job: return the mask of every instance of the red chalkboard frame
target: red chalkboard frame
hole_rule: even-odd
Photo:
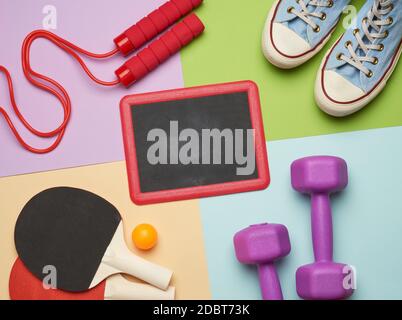
[[[151,204],[174,201],[183,200],[245,192],[266,189],[269,185],[270,181],[270,177],[264,130],[262,118],[258,88],[254,82],[250,81],[235,82],[195,87],[132,95],[124,97],[121,101],[120,106],[126,163],[130,194],[132,201],[139,205]],[[160,102],[195,98],[232,93],[243,92],[248,93],[249,108],[252,126],[255,133],[255,155],[258,178],[247,180],[222,183],[150,192],[141,192],[136,152],[135,137],[135,130],[132,118],[132,110],[135,106]]]

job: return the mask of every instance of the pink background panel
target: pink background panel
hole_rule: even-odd
[[[89,79],[75,60],[48,41],[40,39],[32,45],[31,63],[34,69],[56,80],[63,85],[70,95],[72,102],[72,116],[64,138],[59,147],[53,152],[43,155],[35,155],[22,148],[15,139],[2,117],[0,117],[0,177],[100,163],[123,160],[124,156],[119,113],[119,102],[122,97],[129,94],[182,87],[183,83],[180,58],[177,54],[140,82],[128,89],[120,86],[110,88],[97,85]],[[19,0],[0,0],[0,63],[9,69],[13,77],[17,102],[23,114],[34,127],[41,130],[52,130],[60,124],[63,115],[61,105],[54,97],[31,85],[25,78],[22,71],[20,54],[22,41],[29,32],[42,28],[42,21],[46,15],[42,11],[45,6],[52,5],[57,9],[57,30],[49,30],[90,51],[101,53],[114,49],[113,39],[131,25],[166,1],[164,0],[84,0],[37,0],[33,1]],[[0,79],[0,105],[4,107],[25,139],[36,147],[45,147],[51,144],[51,140],[35,138],[22,126],[11,109],[5,80],[3,75]],[[122,55],[118,55],[107,61],[93,61],[86,59],[92,71],[103,80],[115,80],[114,72],[125,60]]]

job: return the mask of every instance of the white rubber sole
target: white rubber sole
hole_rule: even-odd
[[[285,69],[289,69],[294,68],[304,63],[309,60],[319,52],[325,45],[329,40],[334,30],[330,32],[328,36],[313,50],[304,54],[300,56],[294,57],[289,57],[285,56],[278,52],[276,48],[272,45],[271,34],[271,23],[274,17],[275,12],[280,0],[276,0],[270,11],[266,20],[262,36],[262,50],[264,55],[269,62],[279,68]]]
[[[354,102],[348,103],[337,103],[329,99],[324,92],[324,90],[321,85],[322,81],[322,69],[323,69],[328,57],[332,51],[333,46],[327,53],[322,61],[316,78],[315,87],[315,99],[317,104],[321,110],[328,114],[332,116],[338,117],[342,117],[347,116],[356,112],[360,110],[372,101],[384,88],[388,80],[392,74],[397,64],[402,52],[402,46],[400,46],[392,63],[381,82],[378,83],[374,90],[373,90],[368,94],[360,99]]]

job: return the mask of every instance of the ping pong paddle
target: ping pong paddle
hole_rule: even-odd
[[[11,300],[174,300],[175,289],[171,287],[166,291],[161,290],[146,284],[134,283],[127,280],[119,274],[114,275],[103,281],[94,288],[84,292],[73,293],[51,288],[45,288],[44,284],[27,269],[18,257],[11,270],[9,281],[9,294]]]
[[[163,290],[167,289],[172,275],[171,271],[134,255],[127,247],[124,240],[123,226],[121,217],[117,209],[106,200],[88,191],[67,187],[56,187],[41,192],[28,201],[22,210],[17,220],[14,233],[16,249],[20,258],[24,264],[37,278],[42,280],[47,275],[43,273],[44,267],[51,266],[56,267],[57,275],[57,289],[74,292],[85,291],[94,287],[113,274],[122,273],[131,275]]]

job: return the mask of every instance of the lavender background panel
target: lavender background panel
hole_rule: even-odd
[[[119,102],[122,97],[129,94],[174,88],[183,86],[181,64],[179,55],[175,56],[139,83],[128,89],[119,86],[110,88],[99,86],[91,81],[76,62],[67,54],[45,40],[39,40],[32,45],[31,63],[34,69],[60,82],[69,93],[72,101],[72,116],[64,138],[58,149],[47,155],[37,155],[29,153],[18,144],[2,117],[0,117],[0,177],[120,160],[124,159],[119,112]],[[33,30],[42,28],[42,22],[45,16],[42,11],[46,5],[54,5],[57,10],[57,30],[50,30],[89,51],[98,52],[105,52],[114,48],[113,39],[128,27],[166,1],[164,0],[67,0],[0,0],[0,63],[10,69],[14,82],[17,102],[22,112],[35,128],[42,130],[50,130],[56,128],[61,121],[63,115],[61,106],[55,98],[28,83],[22,72],[20,52],[24,37]],[[22,126],[11,109],[5,78],[0,76],[0,105],[5,107],[17,127],[25,139],[36,147],[48,146],[51,141],[34,137]],[[103,80],[114,80],[114,71],[126,60],[119,55],[107,61],[96,61],[86,60],[95,74]]]

